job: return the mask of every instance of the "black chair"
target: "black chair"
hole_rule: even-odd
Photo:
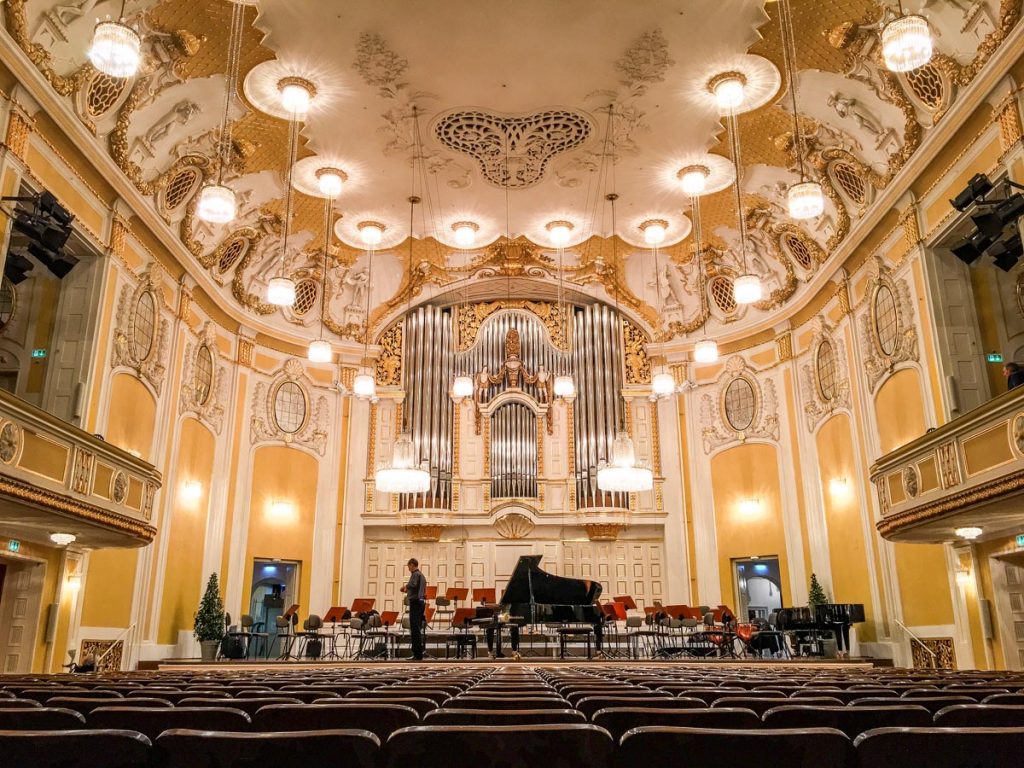
[[[751,710],[722,708],[714,709],[669,709],[638,707],[614,707],[597,711],[593,717],[593,723],[609,731],[616,740],[631,729],[655,726],[668,726],[684,728],[727,729],[753,730],[761,727],[761,718]]]
[[[370,732],[358,730],[297,731],[281,733],[257,733],[215,732],[185,729],[172,729],[161,734],[154,743],[155,763],[163,768],[223,768],[262,765],[278,768],[307,768],[314,765],[336,764],[354,768],[376,768],[380,740]]]
[[[311,689],[293,690],[282,690],[276,692],[274,695],[285,696],[306,703],[329,699],[338,701],[342,700],[338,694],[331,691]],[[268,696],[267,692],[249,691],[238,692],[240,693],[232,701],[248,698],[264,698]]]
[[[526,725],[561,724],[584,724],[588,721],[583,713],[577,710],[570,709],[458,709],[441,708],[427,713],[423,719],[423,725],[433,726],[438,725],[483,726],[513,725],[522,726]]]
[[[934,726],[939,727],[952,727],[975,728],[979,727],[1020,728],[1024,727],[1024,706],[1004,705],[955,705],[939,710],[934,717]]]
[[[791,700],[787,699],[752,697],[725,697],[715,701],[710,707],[715,708],[725,707],[750,709],[760,717],[769,710]],[[842,706],[842,702],[834,698],[818,697],[802,699],[803,706]]]
[[[186,727],[193,729],[216,731],[249,731],[251,726],[251,720],[245,712],[237,709],[204,707],[142,708],[119,707],[104,707],[93,710],[88,717],[89,727],[125,730],[135,730],[153,739],[166,730]]]
[[[1024,750],[1024,728],[978,728],[966,729],[944,728],[880,728],[859,735],[854,742],[858,767],[868,768],[1019,768]]]
[[[371,690],[354,690],[345,694],[346,699],[372,700],[379,701],[391,698],[424,698],[432,700],[439,706],[452,697],[450,693],[444,690],[424,687],[402,687],[386,688]]]
[[[66,730],[62,731],[42,730],[38,731],[28,730],[22,731],[0,730],[0,754],[4,768],[72,768],[78,766],[87,766],[91,768],[146,768],[149,763],[151,744],[150,740],[138,732],[115,730]]]
[[[481,768],[514,765],[586,766],[590,768],[609,768],[614,746],[609,734],[597,726],[583,724],[537,725],[526,728],[519,726],[421,726],[402,729],[393,734],[384,746],[383,768],[406,768],[411,765],[421,768],[450,768],[454,762]]]
[[[905,706],[881,707],[807,706],[795,703],[772,708],[763,714],[764,727],[774,729],[831,728],[842,731],[851,739],[868,730],[883,727],[929,727],[933,718],[929,710],[909,703]]]
[[[790,699],[797,701],[806,698],[825,695],[839,700],[845,705],[861,699],[872,698],[888,698],[899,699],[899,694],[895,691],[875,689],[871,690],[852,690],[848,689],[835,691],[830,690],[826,693],[821,693],[819,689],[805,689],[791,693]]]
[[[324,730],[364,730],[374,733],[382,743],[396,730],[420,724],[420,718],[416,711],[410,707],[392,704],[341,701],[311,706],[302,704],[266,706],[260,709],[253,718],[253,730],[259,732],[276,732]]]
[[[106,706],[129,706],[126,699],[70,697],[55,697],[48,700],[47,706],[74,710],[86,716],[95,709]],[[167,708],[173,705],[164,699],[133,697],[130,702],[131,707],[154,707]]]
[[[840,731],[829,729],[789,730],[750,730],[642,727],[630,731],[623,736],[616,757],[616,766],[673,765],[682,762],[689,768],[720,768],[730,755],[741,755],[765,759],[773,765],[789,768],[852,768],[854,756],[850,740]]]
[[[73,696],[81,693],[87,695],[89,694],[89,690],[81,687],[55,687],[37,688],[26,688],[21,690],[18,694],[18,698],[35,700],[43,704],[50,698],[57,696]]]
[[[588,720],[593,720],[594,714],[600,710],[610,708],[649,708],[672,709],[706,709],[706,704],[699,699],[668,697],[650,697],[646,698],[611,696],[590,696],[576,702],[576,708],[586,716]]]
[[[138,693],[130,692],[119,706],[132,707],[134,698],[161,699],[177,706],[182,700],[200,696],[204,698],[222,698],[226,701],[230,701],[230,696],[225,692],[167,691],[143,689]]]
[[[300,700],[289,697],[269,695],[265,697],[224,700],[215,698],[204,698],[200,697],[183,699],[178,705],[182,707],[217,707],[222,708],[226,706],[243,711],[248,714],[251,719],[260,708],[272,705],[285,704],[302,704]]]
[[[984,698],[981,703],[983,704],[1006,705],[1024,705],[1024,693],[1008,693],[991,695]]]
[[[69,730],[82,729],[87,725],[83,715],[70,709],[39,707],[26,707],[23,708],[0,709],[0,730]]]

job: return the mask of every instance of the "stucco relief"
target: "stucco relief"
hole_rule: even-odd
[[[183,413],[192,413],[213,428],[214,432],[219,435],[223,426],[225,407],[225,379],[227,371],[225,366],[219,365],[220,355],[217,346],[216,330],[213,322],[207,322],[197,340],[187,343],[184,356],[182,379],[180,390],[180,408]],[[209,365],[208,375],[204,370]]]
[[[733,356],[725,363],[725,369],[712,388],[712,393],[703,394],[700,407],[700,420],[704,452],[708,454],[725,445],[744,442],[751,438],[778,441],[780,425],[777,398],[774,380],[768,377],[759,377],[757,372],[740,356]],[[730,389],[733,385],[742,392],[734,398],[737,402],[736,410],[730,408]]]
[[[871,276],[865,288],[865,307],[860,315],[858,324],[864,371],[870,390],[874,391],[879,382],[900,363],[919,361],[918,337],[910,288],[906,280],[894,277],[889,269],[879,257],[871,266]]]
[[[115,320],[114,341],[111,364],[112,368],[123,367],[129,368],[137,375],[148,382],[159,396],[164,382],[169,346],[167,321],[164,311],[163,286],[165,271],[159,263],[153,263],[135,286],[127,284],[122,287]],[[151,341],[145,354],[141,354],[141,348],[136,339],[141,331],[138,327],[141,320],[138,308],[146,293],[152,297],[154,309],[151,332]]]
[[[330,413],[327,398],[322,395],[313,400],[314,382],[305,375],[302,362],[294,358],[289,358],[270,381],[258,381],[254,388],[251,406],[250,429],[250,442],[280,441],[288,445],[297,444],[313,449],[322,457],[326,451]],[[302,393],[302,413],[282,409],[280,393],[282,386],[291,392]],[[285,415],[301,417],[292,422],[285,421]]]
[[[850,389],[845,347],[841,339],[833,335],[834,331],[820,315],[812,323],[814,333],[810,345],[810,355],[801,368],[801,378],[804,402],[803,409],[808,430],[813,432],[820,423],[838,409],[850,408]]]

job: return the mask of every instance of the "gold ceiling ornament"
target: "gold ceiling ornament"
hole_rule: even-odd
[[[555,303],[524,300],[509,300],[505,299],[492,302],[480,302],[458,306],[456,310],[456,320],[459,336],[458,351],[463,352],[470,349],[475,343],[481,326],[487,319],[498,311],[510,309],[521,309],[531,312],[543,323],[553,346],[564,352],[569,351],[569,342],[564,332],[565,326],[562,307]]]
[[[77,92],[96,71],[87,61],[70,75],[60,75],[53,69],[51,53],[41,45],[31,41],[26,9],[29,0],[6,0],[4,14],[7,31],[58,94],[62,96],[68,96]]]
[[[402,369],[403,323],[400,319],[394,323],[378,340],[378,344],[381,350],[376,362],[376,383],[381,386],[397,386],[401,385]]]
[[[553,275],[555,271],[555,264],[553,260],[540,252],[537,246],[522,237],[513,240],[503,237],[485,249],[483,254],[458,271],[481,278],[499,277],[535,277],[543,279]]]
[[[647,355],[646,346],[649,340],[643,330],[626,317],[622,317],[621,322],[622,340],[627,384],[650,384],[652,372],[651,362]]]

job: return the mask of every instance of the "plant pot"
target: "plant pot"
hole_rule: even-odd
[[[215,661],[219,642],[215,640],[200,641],[201,651],[201,660],[204,662],[210,662]]]

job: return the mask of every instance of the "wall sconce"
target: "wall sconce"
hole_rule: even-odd
[[[956,583],[960,588],[965,588],[970,584],[971,578],[971,574],[969,569],[962,567],[956,568],[955,577]]]
[[[850,483],[846,477],[834,477],[829,482],[829,494],[834,501],[845,501],[849,499],[851,495]]]
[[[294,508],[293,504],[287,501],[273,501],[270,506],[270,513],[272,518],[279,520],[285,520],[294,516]]]
[[[202,484],[198,481],[192,480],[185,482],[182,486],[182,499],[189,503],[195,503],[199,501],[202,495]]]
[[[81,576],[69,576],[66,581],[66,586],[69,591],[73,593],[78,593],[81,587]]]
[[[739,511],[745,516],[750,516],[757,515],[761,510],[761,499],[754,497],[741,499],[739,502]]]

